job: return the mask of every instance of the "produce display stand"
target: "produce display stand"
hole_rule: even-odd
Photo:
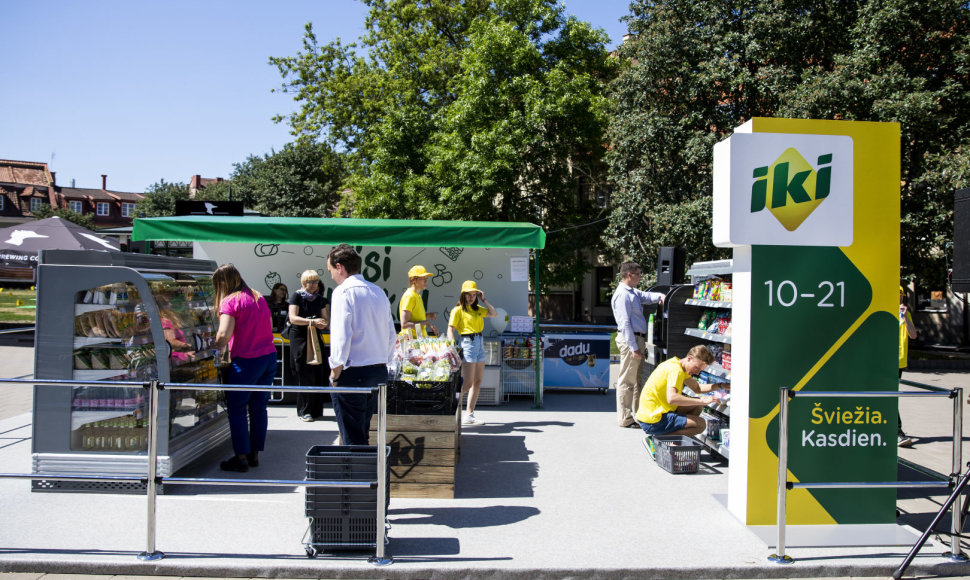
[[[453,499],[455,490],[455,469],[460,457],[461,433],[461,409],[455,396],[454,412],[450,414],[421,415],[387,414],[387,440],[390,448],[389,463],[389,486],[390,496],[396,498],[420,498]],[[369,443],[376,444],[376,426],[372,423]]]

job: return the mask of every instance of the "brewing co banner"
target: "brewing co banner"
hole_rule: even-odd
[[[757,118],[740,127],[714,149],[714,244],[734,248],[734,291],[732,355],[732,441],[728,507],[747,525],[774,525],[776,520],[779,387],[810,390],[897,390],[900,179],[900,132],[898,124]],[[862,481],[892,481],[896,479],[897,398],[797,398],[790,400],[789,445],[789,480],[811,482]],[[797,489],[788,493],[787,524],[878,524],[895,522],[896,489]]]

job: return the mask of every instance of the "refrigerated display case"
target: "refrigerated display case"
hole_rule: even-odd
[[[534,335],[523,333],[515,333],[505,332],[500,337],[501,359],[500,375],[503,393],[506,401],[514,395],[536,396],[536,358],[541,355],[541,351],[534,341]]]
[[[557,325],[543,324],[542,347],[543,359],[542,368],[544,389],[579,389],[596,390],[603,395],[609,390],[610,360],[610,331],[616,327],[592,325]]]
[[[34,376],[39,379],[136,381],[146,383],[152,380],[174,383],[218,383],[214,345],[216,327],[212,309],[213,290],[211,276],[217,264],[211,261],[125,253],[59,250],[41,252],[38,269]],[[34,385],[33,473],[138,475],[147,474],[148,392],[144,387]],[[221,391],[166,389],[159,393],[158,474],[165,477],[228,440],[229,430]],[[140,491],[144,484],[35,480],[34,490],[69,491]]]

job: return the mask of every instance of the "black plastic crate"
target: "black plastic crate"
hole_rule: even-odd
[[[371,499],[350,499],[331,497],[319,497],[307,498],[306,505],[308,511],[320,512],[329,511],[358,511],[362,509],[369,510],[370,513],[376,513],[376,504],[374,500],[373,493]],[[306,515],[314,515],[309,513]]]
[[[414,381],[410,383],[405,381],[395,380],[388,381],[387,410],[388,414],[411,415],[447,415],[454,414],[457,408],[456,392],[460,381],[460,372],[455,372],[450,380],[442,382],[438,381]]]
[[[689,437],[683,436],[659,436],[654,438],[656,453],[656,461],[662,468],[671,473],[696,473],[699,469],[700,452],[703,446]]]
[[[349,517],[376,518],[376,505],[374,501],[364,502],[308,502],[305,509],[305,516],[312,518],[335,517]]]
[[[306,453],[306,481],[377,481],[377,461],[376,446],[314,446]],[[322,487],[318,488],[306,487],[305,512],[309,518],[323,518],[342,515],[367,516],[365,511],[369,505],[369,515],[372,520],[376,517],[376,487],[368,488],[355,487],[349,488]],[[385,496],[385,506],[389,500],[389,484]],[[387,461],[387,473],[389,482],[389,461]]]
[[[306,478],[321,480],[355,480],[376,479],[376,452],[370,451],[369,457],[358,455],[354,457],[341,459],[340,462],[330,463],[312,462],[308,459],[306,467]]]
[[[325,516],[311,516],[309,531],[310,545],[317,550],[330,551],[359,551],[372,549],[376,544],[376,513],[366,516],[341,515]]]
[[[376,447],[368,445],[318,445],[310,448],[306,455],[307,479],[322,479],[313,474],[318,473],[344,473],[349,474],[359,471],[365,471],[369,468],[371,472],[371,478],[376,471]],[[353,479],[349,476],[342,479]]]
[[[306,487],[306,497],[307,503],[314,502],[371,502],[375,501],[376,494],[374,489],[351,488],[318,488]]]
[[[376,545],[377,529],[377,495],[376,488],[316,488],[306,487],[305,514],[311,519],[308,531],[308,556],[312,552],[360,551],[372,549]],[[375,481],[377,470],[377,448],[373,446],[314,446],[306,454],[306,479],[332,481]],[[385,506],[389,499],[389,492],[385,498]]]

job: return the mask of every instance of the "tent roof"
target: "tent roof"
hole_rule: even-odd
[[[139,218],[134,220],[132,240],[265,243],[284,244],[335,244],[404,246],[425,247],[431,246],[497,248],[520,248],[543,249],[545,244],[545,233],[541,227],[530,223],[421,220],[398,220],[335,218],[183,216],[179,217]]]
[[[49,218],[32,221],[2,229],[0,229],[0,250],[35,254],[40,250],[51,249],[69,249],[119,251],[118,241],[111,239],[105,239],[95,232],[56,216]]]

